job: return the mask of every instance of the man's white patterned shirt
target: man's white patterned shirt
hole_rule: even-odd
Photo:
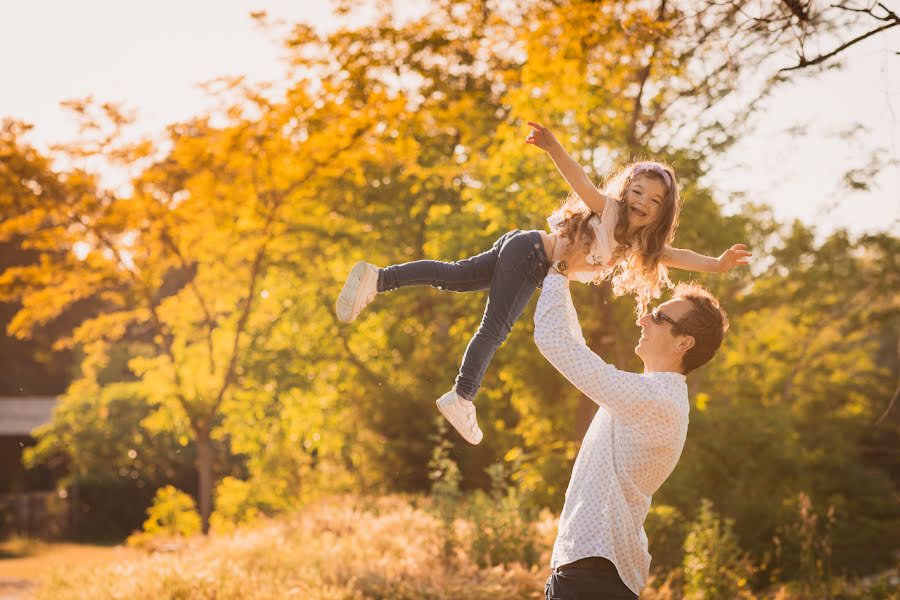
[[[681,455],[688,427],[689,400],[684,375],[672,372],[639,374],[622,371],[605,362],[586,345],[569,292],[568,280],[560,274],[552,273],[545,278],[535,314],[535,341],[542,354],[575,386],[599,405],[576,458],[561,515],[551,561],[552,568],[592,556],[604,557],[614,563],[623,582],[639,595],[649,575],[650,555],[643,525],[649,510],[652,495],[673,471]]]

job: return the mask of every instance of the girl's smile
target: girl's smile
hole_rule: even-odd
[[[633,230],[654,223],[660,211],[661,205],[668,191],[666,185],[654,177],[638,175],[630,184],[625,196],[625,200],[628,206],[629,228]]]

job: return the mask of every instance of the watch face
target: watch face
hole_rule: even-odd
[[[568,268],[566,260],[562,260],[558,262],[557,266],[557,270],[558,270],[562,273],[566,273]]]

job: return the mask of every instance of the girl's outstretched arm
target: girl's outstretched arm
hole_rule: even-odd
[[[590,180],[582,167],[564,148],[549,129],[534,122],[526,122],[532,129],[525,141],[547,152],[570,187],[588,206],[595,213],[602,214],[607,202],[611,200],[596,187]]]
[[[748,265],[747,258],[752,255],[744,244],[735,244],[717,258],[703,255],[684,249],[679,249],[666,246],[660,262],[668,267],[700,272],[726,272],[740,265]]]

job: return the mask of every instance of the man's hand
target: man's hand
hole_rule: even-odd
[[[753,254],[746,250],[747,246],[743,244],[736,244],[727,250],[717,259],[719,272],[726,272],[740,265],[748,265],[747,258]]]
[[[561,236],[557,233],[555,233],[550,235],[553,244],[550,258],[551,262],[557,260],[564,260],[568,251],[567,247],[568,243],[568,239]]]
[[[588,263],[586,255],[583,250],[581,244],[577,242],[573,243],[568,239],[557,234],[555,237],[555,244],[550,258],[552,262],[558,260],[564,260],[567,264],[567,278],[571,280],[579,272],[594,270],[594,266]]]
[[[543,150],[549,153],[558,149],[562,149],[561,145],[552,132],[547,128],[535,122],[526,122],[532,129],[525,140],[526,144],[534,145]]]

